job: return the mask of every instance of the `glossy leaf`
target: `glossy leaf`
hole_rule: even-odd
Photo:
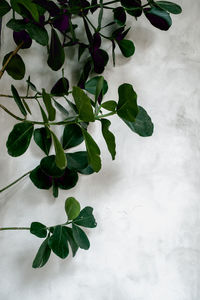
[[[14,126],[12,131],[11,132],[8,137],[7,143],[6,144],[9,155],[16,157],[21,155],[25,153],[28,148],[32,137],[34,126],[30,123],[25,122],[23,123],[19,123]]]
[[[51,136],[45,127],[41,127],[43,128],[38,128],[34,130],[34,140],[35,142],[46,155],[48,155],[51,147],[52,141]]]
[[[25,72],[25,65],[20,55],[19,54],[15,54],[17,55],[13,56],[6,67],[6,71],[12,78],[16,80],[20,80],[24,78]],[[11,51],[10,53],[6,54],[3,60],[3,61],[2,65],[4,65],[12,53]]]
[[[65,211],[67,215],[68,219],[68,220],[72,220],[76,218],[79,215],[80,211],[80,203],[73,197],[68,197],[65,202]]]
[[[167,31],[171,26],[172,24],[172,20],[168,12],[165,11],[159,8],[153,7],[151,8],[145,8],[144,11],[145,15],[152,25],[161,30]]]
[[[118,44],[121,51],[123,55],[123,56],[128,57],[132,56],[133,55],[135,51],[135,47],[132,41],[124,39],[120,41],[119,40]]]
[[[56,164],[56,159],[55,155],[51,155],[46,157],[45,156],[42,160],[41,159],[40,166],[43,172],[47,175],[51,177],[60,177],[64,175],[65,170],[58,168]]]
[[[86,151],[79,151],[77,152],[71,153],[67,153],[66,155],[67,157],[68,167],[70,170],[74,170],[79,172],[87,167],[88,167],[88,156]]]
[[[125,83],[121,85],[120,85],[118,89],[119,99],[117,107],[117,112],[118,116],[122,118],[128,120],[126,121],[134,122],[138,112],[137,99],[137,95],[133,89],[132,85]]]
[[[53,139],[54,145],[56,156],[55,162],[56,162],[57,167],[61,169],[61,170],[66,168],[67,164],[66,156],[64,152],[63,148],[56,135],[51,131],[51,134]]]
[[[125,11],[123,7],[118,7],[113,9],[114,16],[114,20],[118,25],[123,26],[125,24],[126,20],[126,15]]]
[[[59,79],[53,87],[51,91],[51,95],[52,94],[56,96],[59,96],[68,95],[69,86],[69,82],[67,78],[63,77]]]
[[[62,105],[57,101],[54,99],[53,99],[55,107],[63,114],[66,116],[70,115],[69,114],[69,111]]]
[[[84,231],[73,223],[72,224],[72,230],[74,239],[79,247],[82,249],[88,250],[90,246],[90,243],[87,237],[87,236]]]
[[[14,99],[18,107],[23,115],[26,116],[27,114],[26,110],[18,93],[16,89],[13,85],[11,85],[11,89],[13,96]]]
[[[107,145],[109,151],[111,155],[113,160],[115,159],[116,151],[115,137],[112,132],[109,131],[109,126],[110,128],[111,122],[109,120],[105,119],[101,119],[102,131],[103,136]]]
[[[84,137],[87,151],[88,155],[88,161],[91,166],[95,172],[99,172],[100,168],[101,170],[101,165],[100,150],[98,146],[91,136],[86,130],[82,128],[82,132]]]
[[[88,206],[88,207],[83,208],[80,213],[78,217],[77,218],[73,220],[73,223],[77,225],[89,228],[95,228],[97,225],[96,221],[93,215],[93,208]]]
[[[26,29],[32,39],[36,40],[35,41],[43,46],[49,45],[48,44],[49,39],[48,34],[45,28],[40,26],[36,24],[31,23],[27,23],[26,25]]]
[[[75,256],[78,249],[79,248],[77,244],[74,239],[72,229],[68,227],[66,227],[66,229],[68,236],[68,241],[70,245],[72,252],[73,257]]]
[[[68,149],[72,147],[74,147],[82,143],[84,139],[83,136],[80,126],[79,126],[76,124],[70,124],[65,126],[63,134],[63,142],[62,140],[63,149]]]
[[[43,89],[42,92],[43,101],[45,105],[46,109],[48,113],[48,118],[50,121],[54,121],[55,120],[56,112],[55,108],[53,107],[50,95]]]
[[[3,0],[1,0],[0,3],[0,17],[2,17],[9,12],[11,8],[7,1]]]
[[[180,14],[182,11],[181,5],[180,7],[178,4],[167,1],[156,1],[155,3],[162,9],[168,11],[169,13],[176,14]]]
[[[52,251],[58,256],[63,259],[67,257],[69,253],[68,240],[68,236],[67,231],[65,227],[60,225],[58,225],[54,227],[54,230],[52,235],[49,239],[48,244]]]
[[[25,0],[27,1],[21,0],[10,0],[12,8],[18,13],[23,16],[27,17],[27,12],[24,14],[25,11],[28,11],[28,12],[33,18],[36,22],[39,22],[39,15],[36,4],[34,3],[30,0]],[[24,9],[25,7],[25,10]]]
[[[51,252],[51,250],[48,244],[48,238],[44,240],[44,241],[41,245],[34,259],[32,266],[34,268],[40,268],[44,266],[47,262],[50,256]]]
[[[49,190],[52,185],[52,178],[51,178],[45,174],[42,170],[40,166],[39,166],[32,170],[29,176],[32,182],[37,188],[42,189]]]
[[[85,90],[94,95],[96,94],[97,84],[98,81],[101,76],[98,76],[94,77],[89,80],[85,83]],[[108,85],[106,80],[104,79],[103,83],[103,87],[102,90],[104,96],[107,93],[108,89]]]
[[[73,89],[72,94],[76,105],[79,113],[79,117],[82,121],[87,122],[94,122],[94,115],[92,107],[90,98],[86,95],[82,89],[78,87],[73,87]]]
[[[56,32],[53,28],[51,31],[51,40],[49,54],[47,63],[52,70],[57,71],[63,66],[65,60],[65,56],[64,49]]]
[[[125,120],[123,120],[130,129],[134,132],[143,137],[148,137],[152,135],[153,134],[154,126],[151,120],[151,119],[145,110],[145,109],[139,106],[139,112],[134,122],[129,122]]]
[[[26,22],[25,24],[24,20],[20,19],[10,19],[6,25],[9,28],[16,32],[18,32],[24,30],[26,27]]]
[[[116,101],[112,100],[110,100],[101,104],[101,107],[109,111],[113,111],[114,113],[115,109],[116,111],[117,105]]]
[[[76,185],[78,180],[78,176],[77,172],[73,171],[74,170],[70,170],[67,168],[66,167],[64,175],[58,178],[55,178],[56,183],[58,187],[64,190],[67,190],[72,188]]]
[[[31,233],[36,236],[40,238],[45,238],[47,234],[47,229],[45,225],[41,223],[37,222],[32,222],[30,228],[30,233]]]

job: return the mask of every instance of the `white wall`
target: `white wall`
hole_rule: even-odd
[[[50,225],[62,222],[65,217],[63,207],[66,196],[73,195],[81,202],[82,206],[89,205],[93,206],[98,225],[96,229],[88,230],[91,247],[89,251],[80,250],[75,258],[68,258],[63,261],[53,255],[48,263],[44,268],[37,270],[31,268],[32,261],[41,241],[25,231],[0,233],[0,300],[68,299],[77,300],[200,300],[200,198],[199,194],[200,170],[200,87],[200,25],[199,21],[200,1],[176,0],[183,8],[183,13],[179,16],[173,16],[173,27],[167,32],[162,32],[152,27],[145,18],[140,18],[133,27],[129,35],[136,43],[136,55],[129,59],[124,59],[117,55],[117,67],[109,65],[104,75],[110,86],[107,99],[114,99],[117,95],[117,87],[124,82],[132,83],[138,94],[138,103],[146,109],[152,118],[155,126],[154,136],[147,138],[141,138],[134,134],[117,118],[113,118],[112,129],[116,136],[117,144],[117,159],[112,162],[96,124],[91,130],[102,148],[103,167],[100,173],[87,177],[82,177],[74,189],[60,193],[60,197],[54,200],[50,192],[37,190],[27,178],[9,190],[0,195],[0,226],[29,226],[32,221],[39,221]],[[1,110],[0,126],[1,134],[0,169],[0,188],[35,166],[42,157],[42,153],[34,144],[26,154],[18,158],[9,157],[6,151],[6,139],[15,122]],[[23,50],[28,67],[27,74],[30,69],[32,78],[38,85],[47,87],[55,80],[54,73],[47,68],[41,57],[45,52],[34,44],[30,51]],[[0,83],[0,93],[9,93],[11,80],[5,73]],[[14,47],[5,30],[1,58]],[[18,110],[12,100],[1,99],[1,103],[6,103],[13,112]],[[66,65],[68,69],[74,66],[70,60]],[[23,91],[22,83],[13,83]]]

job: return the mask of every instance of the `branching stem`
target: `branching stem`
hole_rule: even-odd
[[[24,43],[24,41],[22,41],[17,47],[10,55],[8,58],[0,71],[0,80],[1,78],[2,77],[5,70],[10,61],[17,53]]]

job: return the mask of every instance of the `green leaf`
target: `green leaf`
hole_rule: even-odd
[[[26,24],[26,29],[32,39],[36,40],[35,41],[43,46],[49,45],[48,44],[49,39],[48,34],[45,28],[40,26],[36,24],[30,23],[30,22]]]
[[[29,146],[32,136],[34,127],[33,124],[24,122],[25,123],[19,123],[14,126],[12,131],[11,132],[8,137],[7,143],[6,144],[9,155],[16,157],[21,155],[24,153],[25,153]]]
[[[42,160],[41,159],[40,166],[43,172],[47,175],[51,177],[60,177],[64,175],[65,170],[58,168],[56,164],[56,159],[55,155],[51,155],[46,157],[45,156]]]
[[[86,151],[77,151],[79,152],[71,153],[67,153],[66,155],[67,157],[68,167],[70,170],[74,170],[79,172],[81,170],[86,169],[84,168],[88,167],[88,156]]]
[[[80,126],[79,126],[76,124],[70,124],[65,126],[63,134],[63,142],[62,140],[63,147],[65,150],[78,145],[82,143],[84,139],[83,136]]]
[[[70,115],[69,114],[68,110],[62,105],[57,101],[54,99],[53,99],[55,106],[60,112],[66,116]]]
[[[82,89],[78,87],[73,87],[73,89],[72,94],[76,105],[78,109],[80,119],[85,122],[94,122],[94,116],[90,98],[86,95]]]
[[[85,83],[85,90],[94,95],[96,94],[97,84],[98,81],[100,77],[103,77],[101,76],[97,76],[90,79],[90,80]],[[108,90],[108,85],[106,80],[104,78],[103,83],[103,85],[102,92],[104,96],[107,92]]]
[[[109,120],[105,119],[101,119],[100,122],[101,120],[102,129],[102,133],[106,143],[109,151],[111,155],[113,160],[115,159],[116,151],[115,137],[112,132],[109,131],[109,126],[110,128],[111,122]]]
[[[132,41],[124,39],[120,41],[118,41],[118,43],[119,47],[122,53],[125,57],[129,57],[133,55],[135,51],[135,47]]]
[[[64,175],[62,177],[58,178],[56,178],[56,183],[59,188],[66,190],[73,188],[77,183],[78,179],[78,175],[77,172],[73,171],[74,170],[70,170],[67,168],[66,167]]]
[[[62,146],[55,134],[51,131],[51,134],[53,139],[54,145],[56,156],[56,161],[55,159],[57,167],[61,169],[65,169],[67,165],[66,155],[65,154]]]
[[[162,9],[168,11],[170,13],[175,14],[179,14],[183,11],[182,10],[181,6],[180,6],[177,4],[167,1],[156,1],[155,3]]]
[[[50,256],[51,252],[51,250],[48,245],[48,239],[49,238],[45,239],[43,243],[41,245],[34,259],[32,266],[34,268],[39,268],[44,266],[47,262]]]
[[[143,137],[147,137],[152,135],[153,134],[154,126],[151,120],[151,119],[145,110],[145,109],[139,106],[139,112],[135,120],[135,122],[129,122],[125,120],[123,120],[130,129],[134,132]]]
[[[72,220],[76,218],[79,215],[80,211],[80,203],[73,197],[68,197],[65,202],[65,211],[67,215],[68,219],[68,220]]]
[[[46,92],[43,88],[42,93],[42,95],[45,106],[48,113],[48,118],[50,121],[54,121],[55,120],[56,112],[56,111],[52,104],[50,95],[46,93]]]
[[[12,78],[16,80],[20,80],[24,78],[25,72],[25,65],[20,55],[19,54],[15,54],[17,55],[13,56],[6,67],[6,71]],[[4,65],[12,53],[11,51],[10,53],[6,54],[3,60],[3,61],[2,65]]]
[[[42,189],[48,190],[52,185],[52,179],[45,174],[42,170],[40,166],[39,166],[32,170],[29,176],[32,182],[37,188]]]
[[[12,19],[10,20],[9,20],[7,24],[6,25],[6,26],[14,31],[18,32],[24,30],[26,26],[26,25],[22,19]]]
[[[11,85],[11,89],[13,96],[14,99],[21,112],[25,117],[27,114],[26,110],[18,93],[16,89],[13,85]]]
[[[51,40],[49,54],[47,63],[52,70],[57,71],[63,66],[65,60],[65,56],[64,49],[55,30],[53,28],[51,31]]]
[[[68,234],[68,241],[72,250],[73,257],[75,256],[78,249],[79,248],[77,244],[74,239],[72,229],[68,227],[65,227]]]
[[[29,12],[36,22],[39,22],[39,15],[36,4],[34,3],[30,0],[25,0],[27,1],[21,0],[10,0],[12,8],[18,13],[23,16],[27,17],[27,15],[24,15],[24,8]]]
[[[85,169],[79,170],[77,171],[80,173],[84,175],[90,175],[94,173],[94,171],[91,166],[88,165]]]
[[[47,229],[45,225],[41,223],[37,222],[32,222],[31,225],[30,229],[30,233],[31,233],[36,236],[40,238],[45,238],[47,234]]]
[[[119,117],[128,120],[126,121],[134,122],[136,117],[138,113],[137,99],[137,95],[133,89],[132,85],[125,83],[121,85],[120,85],[118,89],[119,99],[117,107],[117,113]]]
[[[82,132],[84,137],[87,151],[88,155],[88,161],[91,166],[95,172],[97,172],[101,169],[101,165],[100,150],[98,146],[91,136],[86,130],[82,128]]]
[[[114,16],[114,20],[117,24],[121,26],[125,25],[126,19],[126,15],[125,11],[123,7],[117,7],[113,9]]]
[[[172,24],[172,20],[168,12],[165,11],[159,8],[153,7],[151,8],[146,8],[144,9],[144,13],[146,17],[150,22],[153,26],[161,30],[167,31],[171,26]]]
[[[97,81],[96,89],[95,94],[95,101],[97,101],[99,96],[101,93],[103,89],[104,81],[104,77],[103,76],[99,76],[98,80]]]
[[[51,147],[52,142],[51,135],[50,135],[45,127],[41,127],[43,128],[38,128],[34,130],[34,140],[35,142],[46,155],[48,155]]]
[[[0,17],[2,17],[10,11],[11,7],[10,6],[7,2],[8,1],[2,0],[0,2]]]
[[[59,193],[58,186],[56,184],[55,180],[53,178],[53,195],[56,199],[58,196],[58,191]]]
[[[59,79],[56,83],[51,90],[51,94],[56,95],[54,96],[59,96],[68,95],[69,86],[69,82],[67,78],[63,77]]]
[[[80,214],[79,215],[76,219],[73,220],[73,223],[77,225],[89,228],[95,228],[97,225],[96,221],[93,215],[93,208],[88,206],[81,210]]]
[[[54,227],[54,230],[52,236],[50,237],[48,242],[49,246],[54,253],[58,256],[63,259],[67,257],[69,253],[68,240],[68,234],[66,229],[67,228],[61,225],[58,225]]]
[[[79,247],[82,249],[88,250],[90,246],[90,243],[87,237],[87,236],[84,231],[73,223],[72,224],[72,230],[74,239]]]
[[[108,100],[110,101],[107,101],[101,104],[101,107],[109,111],[115,112],[114,111],[116,110],[117,106],[117,105],[116,101],[112,100]]]

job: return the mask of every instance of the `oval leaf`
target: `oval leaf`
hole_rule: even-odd
[[[122,119],[126,119],[127,121],[134,122],[136,117],[138,113],[137,99],[137,95],[133,89],[132,85],[125,83],[121,85],[120,85],[118,89],[119,99],[117,107],[117,112],[118,116],[122,118]]]
[[[63,46],[62,46],[58,36],[55,30],[53,28],[51,31],[51,40],[49,54],[48,60],[47,62],[49,66],[52,70],[56,71],[60,69],[64,63],[65,59],[65,55]]]
[[[67,231],[65,227],[60,225],[58,225],[54,227],[54,230],[52,235],[49,239],[48,244],[52,251],[58,256],[63,259],[67,257],[69,253],[68,240],[68,236]]]
[[[23,122],[25,123],[20,123],[16,124],[11,132],[8,137],[7,143],[6,144],[9,155],[16,157],[21,155],[26,152],[26,151],[28,148],[32,137],[34,126],[30,123]]]
[[[51,147],[52,141],[51,136],[45,127],[41,127],[43,128],[38,128],[34,130],[34,140],[35,142],[46,155],[48,155]]]
[[[44,266],[47,262],[50,256],[51,252],[51,250],[48,244],[48,237],[41,245],[34,259],[32,266],[34,268],[39,268]]]
[[[145,15],[152,25],[161,30],[167,31],[171,26],[172,24],[172,20],[168,12],[165,11],[159,8],[153,7],[151,8],[145,8],[144,11]]]
[[[47,234],[47,229],[45,225],[41,223],[37,222],[32,222],[31,225],[30,229],[30,233],[31,233],[36,236],[40,238],[45,238]]]
[[[72,222],[72,229],[74,240],[75,240],[77,244],[81,249],[88,250],[90,246],[90,243],[87,237],[87,236],[83,230],[74,224]]]
[[[156,1],[155,3],[162,9],[168,11],[170,13],[175,14],[179,14],[183,11],[182,10],[181,6],[180,6],[177,4],[167,1]]]
[[[102,133],[106,143],[109,151],[111,155],[113,160],[115,159],[116,151],[115,137],[112,132],[109,131],[109,126],[110,128],[111,122],[109,120],[105,119],[101,119],[100,122],[101,120],[102,129]]]
[[[63,148],[56,135],[51,131],[51,134],[53,139],[54,145],[56,156],[56,161],[55,159],[57,167],[61,169],[65,169],[67,165],[67,161],[66,156],[64,152]]]
[[[70,197],[66,199],[65,204],[65,211],[69,220],[72,220],[79,216],[80,210],[80,204],[74,197]]]
[[[2,17],[10,11],[11,7],[10,6],[7,2],[8,1],[2,0],[0,2],[0,17]]]
[[[81,226],[89,228],[95,228],[97,225],[96,221],[93,215],[93,208],[88,206],[81,210],[81,211],[79,215],[76,219],[73,220],[73,223],[78,225]]]
[[[48,44],[49,39],[48,34],[45,28],[40,26],[36,24],[31,23],[27,23],[26,25],[26,29],[32,39],[36,40],[35,41],[43,46],[49,45]]]
[[[121,51],[123,55],[123,56],[128,57],[132,56],[135,52],[135,47],[132,41],[124,39],[120,41],[119,40],[118,44]]]
[[[100,168],[101,170],[101,165],[100,150],[98,146],[91,136],[86,130],[82,128],[82,132],[84,137],[87,151],[88,155],[88,161],[91,166],[95,172],[99,172]]]
[[[20,80],[24,78],[25,72],[25,65],[20,55],[16,54],[17,55],[13,56],[6,67],[6,71],[12,78],[16,80]],[[11,51],[10,53],[6,54],[3,60],[3,65],[4,65],[12,53]]]
[[[25,116],[27,115],[27,113],[20,97],[16,89],[13,85],[11,85],[11,89],[13,96],[14,99],[22,114]]]
[[[78,145],[82,143],[84,139],[83,136],[80,126],[79,126],[76,124],[70,124],[65,126],[63,134],[63,142],[62,140],[63,147],[65,150]]]
[[[42,95],[45,106],[48,113],[48,118],[50,121],[54,121],[55,120],[56,112],[56,111],[52,104],[50,95],[46,93],[46,92],[43,88],[42,93]]]
[[[72,94],[76,105],[78,110],[80,119],[85,122],[94,122],[94,116],[90,98],[86,95],[82,89],[78,87],[73,87],[73,89]]]

